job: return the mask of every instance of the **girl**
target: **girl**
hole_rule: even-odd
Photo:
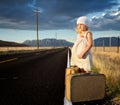
[[[82,70],[83,70],[87,73],[91,72],[92,62],[92,57],[90,49],[91,49],[92,45],[92,39],[93,41],[92,37],[92,33],[88,30],[89,19],[88,21],[87,17],[83,16],[81,17],[79,17],[77,21],[77,26],[76,30],[78,34],[77,37],[77,39],[74,44],[72,48],[71,64],[73,66],[77,66]]]
[[[77,21],[77,26],[76,30],[78,34],[77,37],[77,39],[74,44],[72,48],[71,62],[71,66],[78,66],[82,71],[83,69],[86,73],[90,73],[91,72],[92,62],[92,57],[90,49],[91,49],[92,45],[92,33],[88,30],[88,26],[89,20],[88,21],[87,17],[83,16],[81,17],[79,17]],[[66,96],[64,99],[64,105],[72,105],[72,102],[66,99]]]

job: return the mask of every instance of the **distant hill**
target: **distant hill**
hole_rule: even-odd
[[[94,40],[94,45],[97,46],[104,46],[102,45],[107,46],[120,46],[120,38],[116,37],[100,37],[102,38],[98,38]]]
[[[120,38],[116,37],[99,37],[101,38],[94,39],[94,45],[97,46],[104,46],[102,45],[107,46],[120,46]],[[42,39],[44,40],[39,40],[39,46],[73,46],[73,43],[62,39]],[[16,47],[31,46],[36,46],[36,40],[27,40],[22,43],[18,43],[14,42],[4,41],[0,40],[0,47]]]
[[[0,40],[0,47],[20,47],[27,46],[27,45],[19,43],[13,42],[4,41]]]
[[[65,40],[59,39],[42,39],[44,40],[39,40],[39,46],[71,46],[74,44],[71,42],[69,42]],[[23,42],[23,44],[31,46],[36,46],[36,40],[27,40]]]

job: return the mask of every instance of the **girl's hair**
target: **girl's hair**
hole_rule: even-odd
[[[76,28],[75,30],[76,32],[81,34],[82,32],[80,29]],[[85,25],[85,29],[86,27],[85,31],[88,31],[88,26]]]

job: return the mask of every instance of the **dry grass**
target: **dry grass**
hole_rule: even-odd
[[[0,51],[2,52],[3,51],[16,51],[29,50],[37,50],[38,48],[36,47],[0,47]],[[40,50],[47,49],[59,48],[63,48],[61,47],[41,47],[39,46],[39,51]]]
[[[120,53],[110,52],[93,52],[93,63],[95,67],[99,69],[99,72],[105,74],[107,80],[106,83],[109,89],[112,94],[119,95],[120,97]]]

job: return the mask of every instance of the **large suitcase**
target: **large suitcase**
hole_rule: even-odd
[[[74,102],[78,102],[91,101],[96,100],[103,99],[105,95],[105,85],[106,79],[105,81],[105,76],[104,74],[100,74],[90,73],[91,74],[82,73],[70,72],[73,68],[69,69],[71,68],[67,68],[66,71],[65,82],[66,88],[65,86],[66,90],[66,97],[69,101]],[[76,71],[78,72],[78,70]]]

